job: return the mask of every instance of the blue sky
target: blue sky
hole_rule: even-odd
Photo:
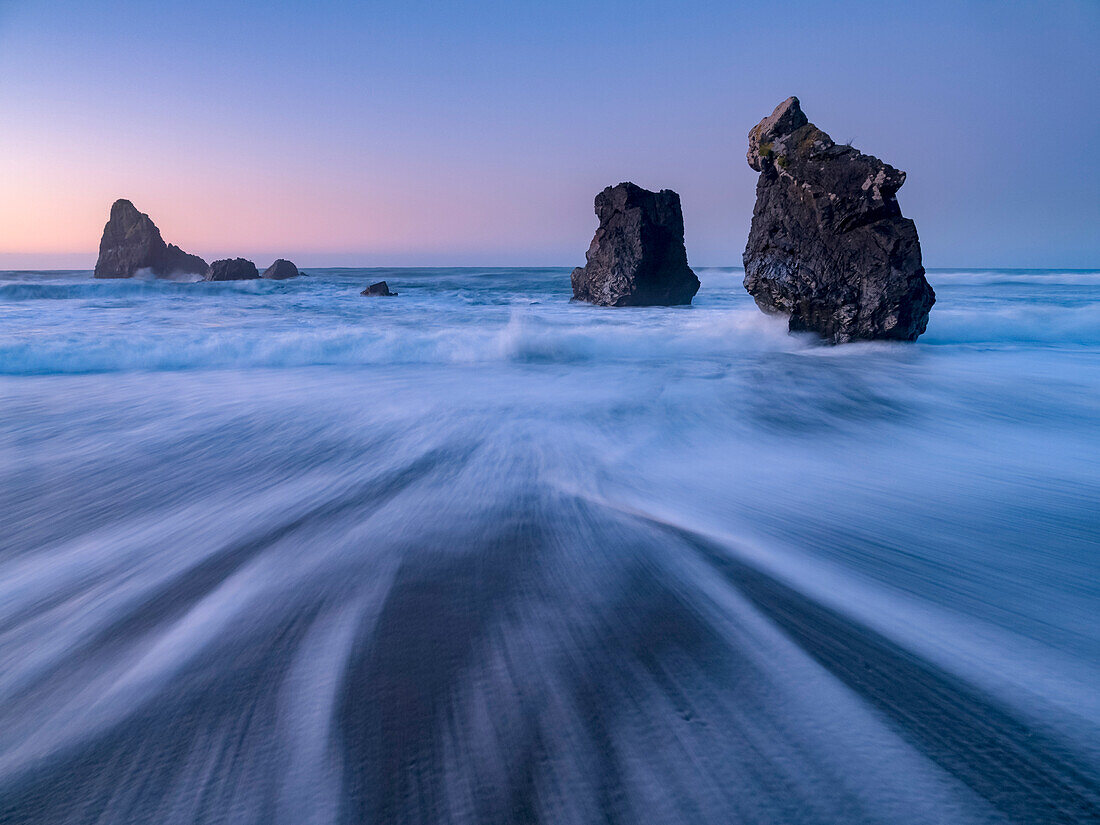
[[[1100,1],[1000,2],[538,3],[6,2],[0,1],[0,266],[91,266],[111,200],[124,195],[153,216],[168,239],[209,259],[239,253],[264,261],[281,254],[307,265],[572,265],[581,263],[595,224],[591,202],[598,189],[621,180],[681,192],[690,259],[694,265],[738,265],[751,217],[755,176],[744,161],[746,132],[781,100],[794,93],[818,127],[910,173],[898,200],[917,225],[928,266],[1100,267]]]

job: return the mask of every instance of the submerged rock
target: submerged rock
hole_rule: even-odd
[[[398,293],[389,291],[387,281],[382,281],[370,285],[360,293],[362,296],[383,297],[396,297]]]
[[[628,182],[604,189],[595,199],[595,211],[600,224],[586,255],[587,266],[574,269],[571,276],[574,300],[609,306],[689,305],[701,284],[687,263],[682,212],[678,194],[668,189],[655,193]]]
[[[260,276],[257,268],[253,262],[240,258],[224,259],[213,262],[206,273],[204,279],[208,281],[225,281],[258,279]]]
[[[146,213],[140,213],[129,200],[119,199],[112,205],[109,220],[105,226],[101,240],[98,258],[93,277],[103,279],[132,277],[143,269],[157,276],[192,274],[201,275],[207,271],[207,264],[202,258],[184,252],[177,246],[165,243],[159,230]]]
[[[301,274],[295,264],[285,259],[278,259],[269,267],[264,271],[261,277],[267,279],[288,279],[297,277]]]
[[[763,311],[788,315],[790,331],[812,331],[835,343],[861,339],[915,340],[924,331],[935,296],[925,277],[918,237],[913,221],[902,216],[895,194],[905,181],[905,173],[874,157],[834,143],[828,135],[809,122],[794,96],[783,102],[749,133],[748,164],[760,173],[753,219],[744,257],[744,285]]]

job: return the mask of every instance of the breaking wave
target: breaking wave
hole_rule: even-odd
[[[941,286],[985,286],[1008,285],[1033,285],[1045,287],[1074,286],[1100,286],[1100,271],[1091,270],[953,270],[933,269],[928,271],[928,278],[935,289]]]

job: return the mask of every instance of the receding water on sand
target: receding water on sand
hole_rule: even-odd
[[[290,282],[91,281],[90,273],[0,273],[0,821],[14,823],[756,822],[765,823],[1091,822],[1100,817],[1100,272],[932,271],[938,301],[919,343],[822,347],[756,311],[735,270],[698,270],[703,286],[691,308],[602,309],[569,303],[569,270],[317,270]],[[385,279],[400,298],[361,299],[359,289]]]

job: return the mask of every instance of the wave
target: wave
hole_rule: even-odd
[[[24,281],[0,284],[0,301],[11,302],[46,300],[87,300],[138,297],[162,297],[176,295],[188,295],[196,297],[225,294],[262,294],[286,290],[286,282],[257,279],[245,281],[221,282],[208,282],[193,278],[181,279],[135,278],[124,279],[107,279],[73,283],[28,282]]]
[[[585,323],[549,319],[514,309],[508,322],[494,326],[450,325],[402,327],[347,324],[277,330],[248,328],[153,331],[148,328],[132,332],[81,330],[0,340],[0,375],[27,375],[324,366],[508,363],[535,364],[729,362],[753,353],[785,352],[836,358],[861,359],[867,352],[901,352],[910,348],[887,342],[856,344],[841,348],[823,347],[811,336],[787,334],[784,320],[747,309],[684,312],[685,321],[654,324],[609,322],[589,316]],[[934,309],[928,328],[916,348],[957,345],[1094,347],[1100,345],[1100,303],[1076,307],[1024,307],[981,310]]]
[[[751,352],[798,349],[811,345],[808,338],[787,336],[785,320],[749,310],[708,311],[673,310],[671,315],[665,314],[658,323],[617,323],[599,317],[608,311],[582,309],[589,314],[588,324],[549,322],[533,314],[514,313],[508,324],[495,338],[495,350],[506,360],[531,363],[568,363],[592,361],[651,360],[659,362],[680,359],[728,359],[734,351]],[[647,310],[626,310],[639,313]]]
[[[935,289],[944,286],[981,286],[1027,284],[1045,286],[1100,286],[1100,271],[1094,270],[929,270],[926,277]]]
[[[988,307],[973,309],[933,308],[927,331],[919,340],[926,344],[1007,344],[1023,346],[1036,344],[1051,345],[1100,346],[1100,302],[1075,306],[1027,305]]]
[[[0,375],[72,374],[144,370],[186,370],[191,369],[424,364],[469,364],[499,362],[569,364],[596,361],[695,359],[729,359],[734,349],[753,351],[798,349],[813,345],[808,339],[787,336],[784,321],[747,310],[686,313],[684,322],[669,321],[653,326],[606,320],[602,318],[587,317],[588,323],[547,320],[515,310],[507,322],[497,326],[453,325],[375,326],[370,323],[287,330],[205,328],[195,331],[143,332],[123,334],[79,331],[0,341]]]
[[[532,364],[727,362],[753,353],[784,352],[839,358],[862,358],[867,352],[900,352],[902,345],[887,342],[856,344],[841,348],[823,347],[811,336],[787,334],[784,320],[750,310],[695,312],[683,323],[659,325],[604,323],[595,318],[586,324],[549,321],[532,313],[513,312],[509,322],[497,327],[450,326],[407,328],[350,325],[284,330],[203,328],[199,330],[155,332],[148,330],[125,334],[75,330],[71,332],[0,341],[0,375],[27,375],[324,366],[509,363]],[[1028,307],[975,310],[936,310],[917,347],[954,345],[1094,347],[1100,345],[1100,303],[1077,307]]]

